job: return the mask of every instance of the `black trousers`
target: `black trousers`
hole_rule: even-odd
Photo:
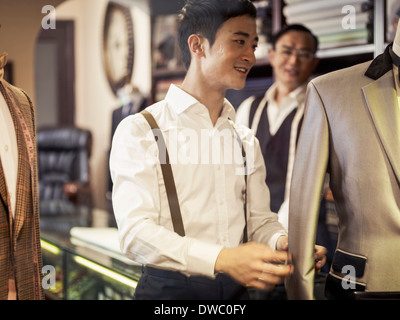
[[[233,280],[229,276],[222,274],[217,275],[215,279],[211,279],[203,276],[194,276],[188,277],[178,272],[159,269],[149,267],[145,267],[142,275],[138,283],[135,293],[134,300],[249,300],[249,295],[247,289]]]

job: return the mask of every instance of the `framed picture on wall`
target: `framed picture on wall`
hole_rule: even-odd
[[[152,23],[152,50],[153,54],[152,59],[153,71],[170,71],[172,72],[183,69],[183,64],[181,60],[180,52],[177,40],[177,24],[178,14],[171,14],[169,15],[159,15],[154,17]]]
[[[182,84],[183,80],[183,78],[172,78],[170,79],[158,80],[155,85],[155,89],[154,102],[157,102],[165,98],[166,95],[171,84],[177,85],[178,86]]]

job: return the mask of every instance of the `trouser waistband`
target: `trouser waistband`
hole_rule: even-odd
[[[177,271],[167,270],[146,266],[136,289],[135,296],[136,299],[189,299],[193,300],[200,299],[218,300],[223,299],[232,299],[236,300],[249,299],[248,293],[246,288],[238,283],[226,274],[218,274],[214,279],[203,276],[187,276]]]
[[[188,276],[178,271],[167,270],[153,267],[145,266],[142,270],[149,275],[179,280],[188,280],[197,282],[208,283],[213,283],[217,280],[223,284],[225,283],[229,284],[235,281],[229,276],[225,274],[217,274],[215,278],[211,278],[204,276]]]

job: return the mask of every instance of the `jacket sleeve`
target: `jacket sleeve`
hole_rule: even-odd
[[[324,180],[327,168],[329,149],[329,127],[324,104],[314,83],[310,82],[307,90],[305,115],[299,140],[290,190],[289,213],[289,251],[291,252],[294,266],[294,273],[286,281],[287,294],[289,299],[314,299],[313,287],[315,270],[314,249],[318,216]]]

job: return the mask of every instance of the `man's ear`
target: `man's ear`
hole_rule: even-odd
[[[204,38],[196,34],[193,34],[189,36],[188,40],[188,44],[190,52],[198,57],[200,57],[204,56],[204,48],[203,44],[204,42]]]

